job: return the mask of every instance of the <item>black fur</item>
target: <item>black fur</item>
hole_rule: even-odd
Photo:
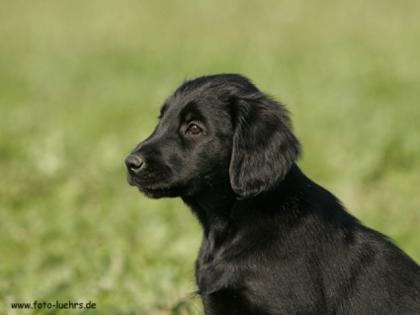
[[[127,160],[129,182],[151,197],[181,197],[197,216],[203,228],[203,238],[196,264],[196,280],[206,314],[212,315],[281,314],[420,314],[420,267],[384,236],[364,226],[346,211],[333,195],[307,178],[295,163],[300,153],[299,144],[292,132],[288,114],[285,108],[261,92],[245,77],[233,74],[223,74],[203,77],[185,82],[166,102],[162,109],[159,123],[150,137],[138,145]]]

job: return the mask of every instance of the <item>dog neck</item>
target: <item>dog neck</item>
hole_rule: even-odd
[[[237,201],[233,192],[230,188],[226,188],[214,190],[216,189],[207,190],[189,197],[182,197],[183,201],[190,207],[192,211],[197,217],[203,229],[204,244],[207,244],[202,249],[202,261],[210,261],[214,259],[214,254],[217,250],[225,241],[232,230],[232,226],[231,213]]]
[[[207,237],[212,230],[214,234],[223,234],[232,222],[242,221],[241,216],[252,217],[256,216],[256,219],[262,219],[264,213],[259,212],[255,213],[254,209],[261,199],[274,199],[278,202],[272,202],[280,208],[282,203],[287,203],[290,196],[290,187],[302,184],[300,181],[304,176],[297,165],[293,165],[286,176],[275,188],[270,191],[264,192],[257,196],[247,199],[239,200],[228,183],[212,189],[204,190],[192,196],[182,196],[183,201],[190,207],[192,211],[197,217]]]
[[[209,234],[211,230],[223,230],[227,227],[232,209],[236,201],[235,195],[234,194],[230,187],[218,187],[220,188],[206,190],[195,194],[194,196],[182,197],[183,201],[189,206],[198,219],[203,228],[205,235]]]
[[[227,182],[227,187],[213,188],[188,197],[182,197],[183,201],[190,207],[192,211],[197,217],[203,229],[203,240],[200,252],[200,264],[208,263],[219,257],[219,259],[228,252],[232,253],[233,250],[238,253],[248,250],[248,246],[258,233],[264,234],[267,229],[266,227],[274,224],[281,225],[281,222],[289,222],[299,218],[289,218],[289,216],[295,217],[296,213],[290,214],[286,211],[282,211],[295,197],[290,191],[291,187],[299,186],[303,184],[300,180],[303,176],[298,167],[294,165],[287,175],[279,185],[273,189],[251,198],[239,200]],[[245,246],[234,247],[230,246],[239,238],[249,239],[244,242]],[[260,204],[262,203],[274,205],[265,209],[261,209]]]

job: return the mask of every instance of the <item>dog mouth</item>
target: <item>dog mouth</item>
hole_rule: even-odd
[[[153,181],[147,180],[149,179],[140,178],[137,176],[129,172],[127,175],[127,181],[129,185],[138,187],[140,189],[156,189],[158,185]]]
[[[182,189],[169,184],[164,184],[155,182],[149,182],[132,175],[128,173],[127,177],[127,181],[129,185],[137,187],[139,191],[143,193],[147,196],[152,198],[169,197],[176,197],[181,195]]]
[[[128,173],[127,176],[127,181],[130,186],[137,186],[137,182],[133,176]]]

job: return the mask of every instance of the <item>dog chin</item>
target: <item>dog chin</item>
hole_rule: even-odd
[[[169,184],[161,183],[148,183],[141,180],[135,177],[128,175],[127,177],[127,181],[130,185],[138,188],[138,190],[146,196],[155,199],[167,197],[181,197],[187,194],[188,196],[188,188],[180,184],[173,183]]]
[[[147,185],[143,183],[140,183],[134,180],[135,184],[134,184],[139,190],[141,192],[148,197],[151,198],[155,199],[167,197],[178,197],[182,195],[184,190],[174,185],[158,185],[160,184]]]
[[[177,197],[181,195],[175,190],[171,188],[148,188],[137,185],[138,188],[140,192],[141,192],[145,195],[150,198],[157,199],[167,197]]]

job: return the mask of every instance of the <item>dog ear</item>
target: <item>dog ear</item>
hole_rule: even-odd
[[[231,185],[234,192],[242,199],[255,196],[262,192],[270,190],[284,178],[300,154],[300,144],[292,132],[287,110],[280,104],[258,91],[246,96],[234,97],[232,103],[233,109],[232,113],[234,126],[233,145],[229,171]]]

